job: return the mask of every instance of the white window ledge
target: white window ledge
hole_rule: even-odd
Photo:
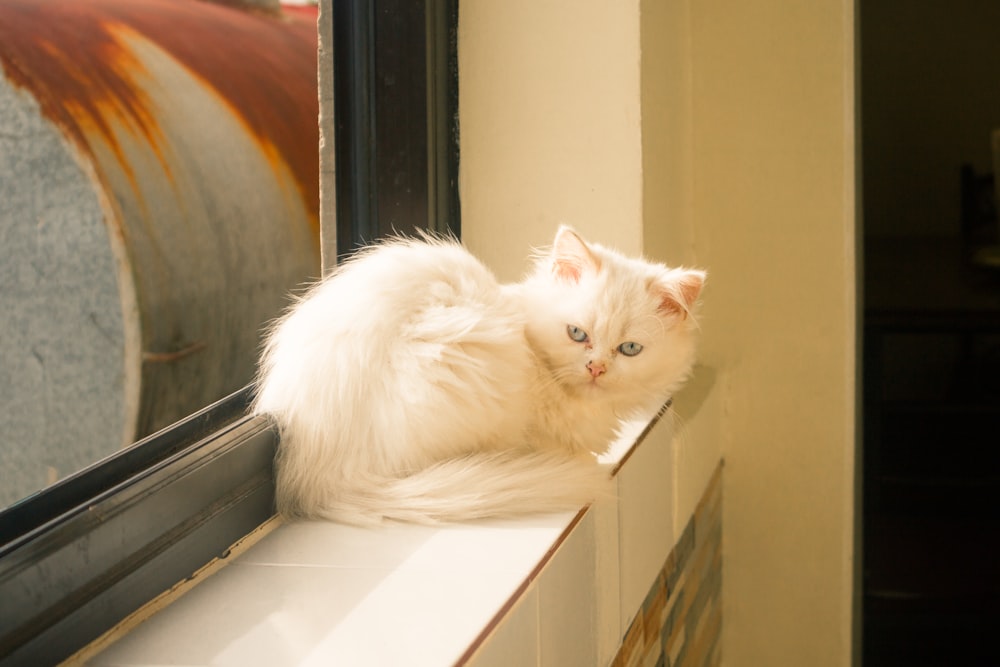
[[[515,520],[486,520],[435,527],[400,524],[368,529],[323,522],[267,523],[219,562],[155,602],[77,656],[77,661],[92,665],[353,665],[608,665],[677,537],[673,500],[674,466],[671,419],[663,418],[637,438],[635,431],[616,446],[621,464],[615,478],[619,497],[576,512],[534,516]]]

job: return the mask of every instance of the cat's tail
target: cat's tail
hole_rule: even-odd
[[[493,452],[475,454],[441,462],[407,476],[379,478],[366,475],[342,483],[304,504],[291,487],[283,488],[279,468],[278,510],[286,516],[329,519],[352,524],[369,525],[392,520],[427,524],[580,509],[587,504],[613,493],[609,470],[592,459],[553,452]]]

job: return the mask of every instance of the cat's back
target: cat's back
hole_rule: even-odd
[[[521,338],[522,321],[521,308],[501,287],[489,269],[458,243],[444,240],[423,241],[399,239],[385,242],[364,250],[316,286],[275,326],[269,346],[274,353],[300,357],[304,365],[361,364],[369,368],[374,364],[397,368],[413,363],[413,355],[433,356],[443,353],[444,347],[457,345],[468,351],[478,343],[500,344]]]
[[[487,268],[456,242],[390,241],[366,251],[337,270],[305,296],[273,330],[265,352],[257,411],[283,416],[302,407],[301,423],[321,423],[324,415],[350,414],[354,418],[340,423],[345,435],[329,439],[329,443],[361,441],[370,443],[372,454],[385,465],[417,465],[466,451],[478,443],[503,441],[509,428],[519,428],[517,415],[525,413],[534,364],[525,340],[523,310],[515,294],[503,288]]]
[[[343,324],[356,327],[368,321],[381,328],[394,323],[401,326],[413,325],[416,319],[441,308],[458,307],[488,307],[499,295],[500,287],[492,273],[477,259],[458,243],[446,240],[418,240],[398,239],[372,246],[347,262],[317,288],[316,299],[323,311],[352,314],[349,321],[339,318]]]

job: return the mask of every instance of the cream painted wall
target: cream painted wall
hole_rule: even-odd
[[[705,304],[703,363],[718,370],[718,394],[725,417],[717,427],[727,464],[725,472],[724,648],[729,665],[844,665],[851,659],[854,568],[856,259],[854,40],[853,0],[813,0],[791,4],[784,0],[759,0],[753,3],[691,3],[690,25],[693,208],[696,257],[713,271],[713,289]]]
[[[752,3],[681,0],[540,0],[503,3],[464,0],[459,14],[463,239],[506,280],[521,274],[526,245],[547,243],[558,221],[570,221],[592,238],[667,261],[708,267],[710,274],[703,312],[701,366],[676,403],[684,433],[676,443],[675,526],[686,521],[719,455],[724,455],[724,663],[728,665],[845,665],[851,661],[855,443],[855,169],[853,0],[756,0]]]
[[[709,463],[699,453],[707,442],[720,442],[724,457],[724,660],[727,665],[844,665],[852,660],[855,464],[855,231],[854,21],[852,0],[817,0],[794,8],[780,0],[735,3],[643,0],[642,8],[642,85],[645,248],[673,262],[705,265],[711,273],[702,316],[703,342],[696,377],[678,400],[678,411],[687,418],[688,436],[678,447],[678,514],[683,517],[699,494],[697,486]]]
[[[522,275],[527,247],[548,244],[560,222],[571,224],[587,237],[635,254],[641,250],[641,143],[638,89],[639,57],[637,0],[625,2],[602,0],[463,0],[459,14],[462,232],[465,244],[492,266],[502,280],[516,280]]]
[[[641,67],[640,88],[642,127],[643,251],[648,255],[672,265],[703,265],[695,244],[695,217],[693,207],[693,129],[691,87],[692,75],[691,60],[690,9],[686,3],[643,0],[641,7]],[[681,425],[674,449],[677,478],[675,482],[674,522],[678,534],[688,521],[722,455],[722,438],[716,433],[695,434],[691,428],[700,425],[719,425],[723,422],[718,394],[714,391],[716,372],[702,361],[682,394],[675,399],[676,411]],[[713,270],[708,277],[710,286],[715,280]]]

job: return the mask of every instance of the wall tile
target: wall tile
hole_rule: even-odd
[[[637,447],[619,473],[620,566],[621,570],[621,606],[624,625],[630,623],[633,614],[638,610],[664,562],[664,556],[670,552],[675,540],[673,525],[673,487],[674,473],[671,437],[672,427],[670,419],[664,418],[651,430],[644,441]]]
[[[603,665],[609,664],[616,652],[622,636],[622,620],[619,539],[620,530],[618,497],[601,500],[590,508],[590,512],[593,516],[596,553],[597,630],[598,634],[597,649],[598,661],[594,664]],[[615,477],[614,483],[617,490],[618,481]]]
[[[611,664],[615,665],[651,667],[661,665],[675,667],[701,667],[718,665],[721,658],[719,639],[721,631],[722,498],[721,462],[705,487],[705,491],[670,552],[655,575],[623,636],[623,641]],[[623,612],[627,609],[623,592]]]
[[[540,661],[539,642],[539,595],[537,586],[533,585],[526,591],[474,654],[466,664],[470,667],[502,667],[543,665]]]
[[[598,608],[599,604],[597,555],[594,514],[588,511],[538,578],[541,665],[597,665],[599,635],[598,628]]]

